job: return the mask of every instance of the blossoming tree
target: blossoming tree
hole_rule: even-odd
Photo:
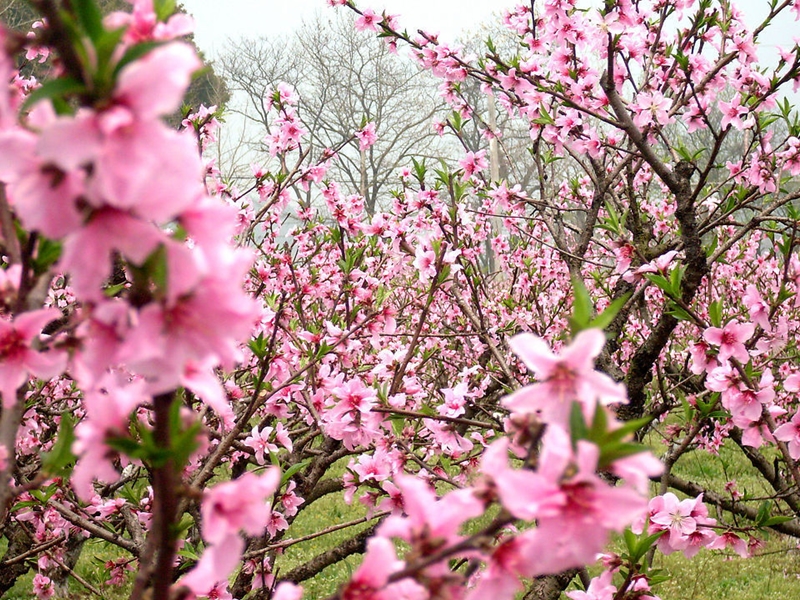
[[[356,12],[355,27],[377,31],[392,47],[403,45],[438,78],[454,113],[439,129],[457,136],[471,119],[494,141],[502,135],[482,120],[459,90],[468,77],[529,128],[537,181],[527,189],[487,174],[492,153],[470,149],[458,162],[432,167],[418,160],[401,173],[390,211],[367,216],[363,199],[325,178],[339,148],[355,140],[365,151],[381,133],[370,123],[316,156],[307,151],[295,90],[279,84],[266,101],[272,117],[265,161],[246,190],[229,187],[202,154],[218,126],[213,109],[199,109],[176,132],[164,124],[202,63],[181,39],[191,25],[165,0],[136,0],[132,12],[102,17],[93,0],[30,0],[45,21],[31,36],[4,30],[0,69],[10,85],[0,93],[0,220],[3,258],[0,282],[0,530],[8,545],[0,564],[1,589],[34,567],[33,591],[42,599],[56,593],[57,573],[71,573],[85,539],[99,539],[117,552],[106,565],[109,585],[130,584],[130,598],[301,598],[303,582],[351,554],[364,553],[363,562],[331,597],[344,600],[557,597],[577,575],[584,589],[567,592],[575,600],[652,596],[652,553],[729,548],[746,555],[766,528],[800,536],[797,336],[800,263],[796,255],[798,124],[780,91],[800,78],[800,48],[785,49],[773,67],[757,67],[757,40],[774,20],[799,11],[790,0],[772,3],[763,23],[751,31],[731,3],[706,0],[615,1],[590,9],[562,0],[518,6],[503,19],[519,42],[516,56],[500,56],[489,40],[484,57],[466,56],[429,35],[400,32],[396,18],[334,0]],[[675,474],[688,452],[715,452],[725,443],[736,447],[763,478],[773,502],[757,503],[734,489],[708,490]],[[318,525],[310,536],[292,534],[294,520],[331,493],[364,506],[366,516]],[[350,536],[299,565],[285,566],[285,549],[345,529]],[[53,78],[43,83],[20,77],[14,60],[51,59]],[[601,574],[591,580],[585,571],[614,535],[620,534],[624,551],[604,555]],[[667,441],[661,462],[637,442],[649,433]],[[732,133],[738,131],[737,159],[720,163]]]

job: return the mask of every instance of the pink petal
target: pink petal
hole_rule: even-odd
[[[245,545],[244,540],[234,533],[225,537],[215,544],[207,546],[196,566],[182,579],[178,583],[189,588],[194,593],[199,596],[203,596],[219,582],[225,581],[238,565]]]
[[[180,108],[185,93],[191,81],[192,73],[203,66],[193,48],[189,44],[176,42],[154,49],[142,58],[125,67],[121,72],[114,94],[115,100],[129,107],[141,118],[154,118],[172,113]]]
[[[703,338],[708,342],[717,346],[720,346],[722,342],[723,330],[720,328],[712,327],[707,329],[703,333]]]
[[[538,378],[546,379],[552,371],[555,366],[560,362],[558,357],[552,353],[548,344],[542,339],[530,333],[520,333],[508,340],[509,347]]]
[[[93,112],[84,111],[71,118],[60,118],[42,132],[37,145],[37,151],[40,159],[46,163],[51,163],[66,171],[72,171],[80,167],[93,162],[101,147],[102,137],[96,122],[96,116]]]
[[[594,367],[594,360],[600,353],[606,341],[605,335],[601,329],[588,329],[580,332],[569,346],[562,351],[561,355],[562,361],[575,371],[591,371]]]

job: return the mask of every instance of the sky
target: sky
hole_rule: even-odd
[[[316,12],[343,10],[330,8],[324,0],[182,0],[183,5],[196,19],[196,40],[200,48],[211,58],[222,50],[228,38],[289,35],[300,26],[303,21],[312,19]],[[454,41],[463,31],[471,29],[499,14],[501,10],[518,3],[514,0],[358,0],[359,7],[399,14],[401,27],[412,32],[421,29],[434,33],[440,33],[444,41]],[[793,37],[800,35],[798,24],[789,17],[770,28],[768,35],[762,36],[761,45],[773,47],[777,45],[791,46]],[[740,7],[752,25],[764,14],[769,0],[740,0],[735,4]]]
[[[182,0],[184,7],[195,17],[196,23],[195,37],[199,47],[212,58],[221,50],[227,38],[288,35],[304,21],[313,18],[315,12],[333,11],[324,0]],[[401,27],[413,31],[424,29],[433,33],[438,32],[447,40],[454,40],[463,30],[474,28],[504,6],[512,6],[513,1],[484,0],[480,2],[471,2],[463,0],[360,0],[358,6],[400,15]]]

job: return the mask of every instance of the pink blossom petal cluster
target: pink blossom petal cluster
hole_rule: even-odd
[[[277,491],[280,483],[280,469],[272,467],[261,476],[248,472],[237,479],[216,485],[205,493],[201,509],[203,539],[208,543],[197,565],[178,582],[198,595],[204,595],[210,588],[226,579],[239,563],[245,544],[238,532],[243,531],[252,536],[261,534],[268,525],[272,517],[272,511],[268,510],[267,500]]]
[[[594,369],[594,360],[600,353],[605,343],[605,336],[601,330],[589,329],[579,333],[570,345],[564,348],[559,355],[554,354],[543,339],[528,333],[519,334],[509,340],[509,345],[534,375],[538,382],[520,389],[503,399],[502,403],[514,413],[539,415],[543,421],[567,427],[573,401],[580,403],[587,418],[591,419],[597,402],[605,405],[628,402],[624,386]]]
[[[648,533],[653,534],[662,531],[667,532],[659,538],[657,543],[660,551],[665,554],[670,554],[676,551],[682,551],[686,557],[690,558],[697,554],[701,548],[711,548],[718,537],[714,530],[716,523],[715,519],[708,517],[708,510],[702,500],[702,496],[680,500],[672,492],[668,493],[650,499]]]

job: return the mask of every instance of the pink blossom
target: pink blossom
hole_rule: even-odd
[[[37,230],[56,240],[81,227],[82,216],[75,205],[76,198],[85,191],[84,178],[82,174],[74,171],[62,171],[45,162],[36,152],[37,138],[29,132],[19,129],[14,129],[0,133],[0,178],[9,184],[8,191],[11,202],[27,227]]]
[[[63,351],[55,350],[40,352],[33,348],[35,339],[39,336],[44,326],[62,316],[59,310],[50,308],[23,313],[12,320],[0,316],[0,392],[2,396],[2,407],[7,408],[13,406],[17,400],[17,391],[28,379],[29,375],[46,380],[61,374],[66,368],[67,356]]]
[[[405,563],[397,559],[393,543],[388,539],[380,537],[374,537],[367,542],[367,550],[362,563],[345,586],[342,592],[342,600],[394,600],[398,598],[402,598],[423,600],[428,598],[428,594],[422,586],[409,580],[388,583],[389,577],[394,573],[402,569]],[[412,595],[407,595],[408,583],[413,584],[412,589],[416,592]]]
[[[658,548],[662,553],[667,554],[680,550],[688,557],[694,556],[702,547],[708,547],[717,538],[711,527],[716,524],[716,520],[709,518],[707,508],[702,501],[702,495],[680,501],[673,493],[669,492],[661,496],[654,497],[649,503],[650,523],[648,530],[651,534],[660,531],[669,531],[668,535],[661,536],[658,541]]]
[[[367,30],[377,32],[378,30],[378,24],[382,21],[382,17],[378,15],[371,9],[365,9],[355,22],[355,26],[356,30],[361,31]]]
[[[359,150],[363,152],[372,146],[377,141],[376,126],[374,122],[370,122],[363,128],[355,133],[355,137],[359,140]]]
[[[637,95],[637,104],[630,107],[637,114],[634,118],[634,122],[639,128],[643,128],[651,124],[658,126],[664,126],[675,120],[669,117],[669,110],[671,106],[670,100],[666,98],[659,92],[642,92]]]
[[[434,251],[430,249],[426,249],[425,245],[419,245],[416,250],[415,259],[413,263],[414,267],[418,270],[420,280],[424,283],[430,281],[436,274],[436,255]]]
[[[690,367],[691,372],[697,375],[714,369],[719,366],[715,355],[710,354],[710,346],[705,341],[701,340],[690,345],[690,353],[692,360]]]
[[[755,122],[754,116],[750,112],[747,106],[741,106],[741,97],[737,95],[731,102],[718,101],[719,108],[722,113],[721,129],[726,129],[729,125],[733,125],[737,129],[742,130],[752,127]]]
[[[598,577],[593,578],[585,591],[574,591],[566,592],[566,595],[572,600],[613,600],[618,589],[612,583],[614,572],[606,570]]]
[[[628,271],[623,275],[623,279],[628,282],[633,283],[641,279],[644,274],[649,273],[656,273],[667,274],[669,266],[674,258],[679,253],[676,251],[668,251],[654,260],[639,267],[633,271]]]
[[[747,558],[750,555],[747,542],[732,531],[727,531],[719,536],[715,541],[709,544],[708,548],[713,549],[722,550],[728,547],[732,548],[734,552],[743,558]]]
[[[107,444],[108,438],[121,437],[128,437],[129,417],[136,407],[152,399],[144,390],[144,382],[140,381],[129,384],[121,384],[112,374],[107,374],[97,382],[97,386],[84,391],[84,401],[87,417],[76,426],[72,450],[79,458],[72,475],[72,484],[79,498],[87,500],[93,496],[92,480],[110,482],[115,481],[119,475],[113,463],[115,455]]]
[[[482,471],[491,481],[503,506],[513,515],[518,518],[533,521],[541,514],[555,514],[566,501],[559,485],[542,475],[526,469],[511,469],[508,465],[508,439],[502,439],[495,442],[485,450],[481,463]]]
[[[540,510],[537,528],[519,536],[525,543],[526,577],[560,572],[565,569],[591,563],[607,542],[610,531],[621,532],[625,527],[645,513],[647,506],[645,498],[633,489],[611,487],[596,475],[600,450],[596,445],[580,440],[574,453],[568,433],[558,426],[550,424],[545,435],[538,474],[559,487],[562,501],[549,507],[548,511]]]
[[[487,169],[488,167],[488,163],[485,157],[487,151],[483,150],[476,152],[467,152],[464,158],[458,161],[464,172],[463,179],[468,180],[475,172]]]
[[[775,429],[774,435],[776,439],[787,442],[790,455],[794,460],[800,459],[800,410],[793,415],[792,419]]]
[[[607,376],[594,370],[594,360],[600,353],[605,342],[605,334],[599,329],[590,329],[580,332],[569,346],[563,349],[559,355],[553,354],[544,340],[529,333],[518,334],[509,340],[509,345],[535,375],[538,382],[520,389],[503,399],[503,404],[514,412],[526,414],[540,412],[542,420],[566,426],[573,402],[580,402],[588,418],[593,414],[596,400],[606,404],[628,402],[624,388]]]
[[[405,475],[397,475],[394,480],[402,492],[403,510],[406,516],[393,515],[387,518],[378,529],[378,535],[385,537],[398,537],[413,545],[426,546],[428,540],[436,540],[436,545],[447,544],[460,540],[458,531],[463,523],[483,512],[483,503],[476,497],[471,489],[455,490],[438,499],[427,483],[421,479]]]
[[[247,472],[237,479],[219,484],[207,491],[201,505],[202,527],[203,538],[208,544],[195,568],[178,582],[201,596],[221,581],[225,580],[239,563],[245,542],[238,534],[242,530],[251,536],[260,535],[273,519],[272,511],[268,509],[267,499],[274,494],[280,484],[280,470],[276,467],[270,467],[263,476],[258,476],[251,472]]]
[[[104,19],[104,25],[111,29],[125,28],[124,41],[129,44],[157,40],[169,40],[188,35],[194,31],[194,22],[190,15],[179,13],[174,14],[164,22],[159,21],[155,12],[152,0],[132,0],[133,10],[131,14],[123,12],[113,12]]]
[[[680,501],[673,493],[669,492],[660,497],[661,501],[657,511],[650,517],[650,522],[669,531],[669,542],[672,547],[678,549],[687,543],[682,541],[685,536],[694,532],[697,527],[697,521],[691,516],[694,509],[695,500],[691,499]]]
[[[636,454],[618,459],[613,462],[610,470],[614,474],[620,477],[635,489],[642,495],[647,495],[649,489],[651,478],[661,475],[664,469],[664,464],[649,452],[641,452]]]
[[[55,595],[55,590],[54,586],[50,578],[38,572],[33,579],[33,590],[36,596],[40,600],[47,600]]]
[[[272,600],[301,600],[303,591],[301,587],[293,583],[284,581],[278,585],[272,597]]]
[[[343,442],[348,449],[353,450],[358,446],[367,446],[379,436],[381,418],[379,414],[370,412],[377,398],[374,390],[366,385],[357,377],[332,390],[334,397],[340,400],[324,413],[325,430],[330,436]]]
[[[729,358],[733,358],[744,364],[749,362],[750,357],[747,349],[744,344],[753,334],[756,326],[752,323],[745,323],[741,324],[736,320],[732,320],[722,328],[710,327],[703,332],[703,337],[706,341],[719,347],[719,353],[718,357],[720,361],[724,361]]]
[[[280,471],[275,467],[270,467],[262,477],[248,471],[238,479],[216,485],[206,492],[201,507],[201,513],[203,520],[203,538],[213,544],[225,538],[230,534],[242,530],[251,535],[261,534],[271,518],[271,513],[266,508],[266,501],[277,489],[280,479]]]
[[[770,310],[769,306],[762,298],[757,288],[753,285],[748,285],[743,298],[745,305],[753,322],[761,326],[766,331],[770,331],[771,327],[769,322],[770,314]]]
[[[220,583],[225,582],[230,574],[236,569],[240,562],[245,543],[241,537],[233,532],[215,543],[207,546],[194,568],[186,575],[178,581],[178,585],[188,587],[196,596],[205,596]]]
[[[180,108],[186,90],[191,82],[192,73],[204,66],[191,45],[181,42],[175,42],[154,48],[142,58],[131,63],[121,71],[113,95],[115,101],[129,109],[141,119],[154,118],[169,114]]]

